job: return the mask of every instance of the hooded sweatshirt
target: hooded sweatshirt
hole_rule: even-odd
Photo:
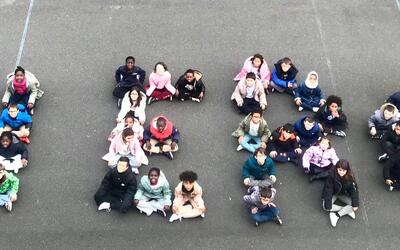
[[[260,191],[260,187],[256,186],[251,188],[250,189],[251,193],[249,195],[245,195],[243,198],[244,201],[247,206],[251,208],[257,207],[260,211],[261,210],[265,209],[268,205],[269,204],[266,205],[262,204],[261,199]],[[271,195],[270,202],[272,202],[273,201],[276,193],[276,189],[272,188],[270,188],[272,192],[272,197]]]
[[[266,158],[264,163],[263,165],[259,165],[256,158],[254,156],[250,156],[245,163],[242,169],[242,175],[243,179],[253,177],[257,180],[262,180],[271,175],[276,175],[276,171],[275,166],[273,160],[269,157]]]
[[[319,87],[319,83],[318,82],[319,78],[317,72],[313,71],[309,72],[305,81],[296,89],[295,94],[295,101],[300,100],[302,101],[300,102],[311,103],[318,103],[322,100],[324,99],[323,93]],[[310,80],[311,75],[316,75],[317,79],[315,83],[311,83]]]
[[[268,67],[268,65],[265,59],[264,58],[260,68],[255,68],[252,63],[251,59],[254,57],[252,56],[245,60],[244,64],[240,72],[235,76],[234,81],[239,81],[244,78],[246,77],[247,73],[251,72],[255,73],[258,80],[263,83],[271,81],[270,80],[271,76],[270,71]]]
[[[178,129],[174,126],[172,122],[168,120],[165,116],[161,115],[159,115],[152,119],[149,126],[144,130],[143,138],[143,142],[147,142],[151,139],[155,139],[159,141],[164,141],[170,139],[175,142],[178,143],[178,142],[180,138],[180,133]],[[166,120],[166,127],[163,132],[159,132],[156,125],[158,118],[162,117]]]
[[[150,181],[147,175],[142,176],[141,180],[140,181],[138,189],[134,198],[136,200],[145,200],[150,199],[163,200],[163,204],[166,205],[171,205],[171,192],[169,184],[165,176],[162,171],[160,171],[160,175],[157,184],[153,186],[153,185],[150,184]]]
[[[378,130],[384,130],[388,129],[389,126],[398,121],[399,121],[399,113],[395,105],[394,105],[390,103],[386,103],[381,106],[379,110],[376,110],[372,116],[368,119],[368,125],[370,129],[374,127]],[[394,115],[391,119],[387,120],[385,120],[384,115],[384,110],[386,106],[390,106],[394,107]]]

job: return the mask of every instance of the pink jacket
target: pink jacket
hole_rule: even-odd
[[[238,81],[245,77],[247,73],[252,72],[252,69],[253,67],[251,59],[252,59],[252,56],[248,58],[245,61],[241,70],[236,76],[234,79],[234,81]],[[270,69],[269,71],[268,65],[265,59],[264,59],[259,72],[260,79],[259,79],[262,83],[269,82],[271,78]]]
[[[204,202],[202,198],[202,189],[200,185],[196,182],[194,184],[194,188],[193,192],[189,195],[182,192],[182,182],[180,182],[175,189],[175,197],[173,203],[174,206],[181,206],[187,202],[190,202],[193,206],[194,207],[200,208],[204,208]]]
[[[309,169],[311,163],[318,166],[318,167],[323,168],[328,166],[332,163],[334,166],[339,160],[339,159],[334,149],[332,148],[328,148],[327,150],[323,151],[319,145],[317,146],[312,146],[308,149],[305,152],[302,159],[303,164],[303,168],[308,169]]]
[[[135,155],[136,160],[142,164],[147,165],[148,165],[148,159],[140,145],[139,139],[135,138],[133,140],[128,147],[130,152],[134,157]],[[122,134],[119,135],[114,137],[111,142],[109,149],[109,153],[114,155],[121,151],[122,144],[123,146]]]
[[[171,94],[175,94],[176,89],[175,88],[171,83],[171,75],[168,71],[164,71],[166,72],[162,75],[159,75],[153,72],[150,74],[149,79],[149,88],[146,92],[146,95],[149,96],[152,94],[155,89],[161,89],[166,88]]]
[[[238,83],[231,97],[231,100],[235,100],[237,102],[242,102],[244,97],[246,96],[246,85],[245,80],[243,77]],[[254,96],[255,96],[255,100],[261,104],[267,105],[266,95],[264,89],[263,84],[257,80],[256,81],[256,85]]]

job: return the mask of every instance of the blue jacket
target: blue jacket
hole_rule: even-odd
[[[260,166],[254,156],[250,156],[246,162],[245,163],[242,169],[242,173],[243,179],[253,177],[258,180],[266,179],[265,178],[266,176],[275,175],[276,175],[276,171],[275,166],[273,160],[269,157],[267,157],[265,161],[263,166]]]
[[[18,103],[18,107],[19,111],[16,118],[11,118],[8,113],[8,109],[4,109],[1,115],[0,120],[0,128],[4,128],[7,124],[8,125],[13,129],[17,129],[23,125],[24,125],[29,128],[31,126],[32,120],[31,116],[27,113],[24,106]]]
[[[311,88],[307,87],[304,81],[303,81],[301,85],[295,90],[295,99],[298,98],[300,98],[302,102],[309,103],[313,103],[313,102],[317,103],[321,102],[319,101],[324,98],[323,94],[321,90],[318,85],[316,88]]]
[[[292,65],[288,72],[283,72],[282,67],[281,69],[282,60],[280,60],[273,66],[275,66],[272,72],[272,81],[277,85],[280,87],[285,88],[287,88],[288,83],[296,83],[296,82],[295,78],[298,72],[298,71],[294,65]]]
[[[319,140],[317,139],[322,136],[321,130],[317,122],[314,122],[314,125],[311,130],[306,130],[304,126],[304,121],[306,117],[301,117],[294,125],[294,129],[297,135],[301,138],[310,139],[314,139],[315,141]]]

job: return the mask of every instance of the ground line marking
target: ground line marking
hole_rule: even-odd
[[[22,55],[25,42],[28,29],[30,18],[32,11],[34,3],[34,0],[30,0],[30,4],[28,10],[27,16],[25,22],[24,28],[22,36],[18,53],[15,66],[16,67],[19,65]]]

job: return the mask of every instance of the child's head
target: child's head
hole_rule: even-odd
[[[156,185],[158,181],[160,174],[160,169],[155,167],[154,167],[150,169],[148,173],[148,177],[151,185]]]
[[[187,191],[191,191],[192,190],[194,186],[194,182],[196,181],[198,177],[196,173],[192,171],[183,171],[179,176],[179,178],[182,182],[184,187]]]
[[[21,66],[17,66],[17,67],[14,72],[14,76],[16,81],[18,82],[22,82],[25,77],[25,71]]]
[[[322,137],[317,143],[322,150],[327,150],[327,149],[331,148],[331,143],[328,137]]]
[[[249,72],[248,74],[247,72],[246,79],[246,85],[247,87],[251,87],[255,85],[256,77],[254,73],[253,72]]]
[[[122,173],[124,172],[130,167],[129,162],[129,158],[125,156],[123,156],[119,158],[117,165],[117,169],[118,173]]]
[[[286,140],[290,138],[294,133],[294,128],[292,124],[286,123],[288,124],[286,124],[282,127],[282,131],[283,135]]]
[[[4,166],[0,164],[0,179],[1,181],[6,173],[5,167]]]
[[[400,135],[400,121],[398,121],[395,125],[394,130],[396,134],[396,135]]]
[[[292,65],[292,62],[290,58],[286,57],[284,58],[283,58],[281,63],[281,67],[283,71],[284,72],[288,72]]]
[[[315,121],[313,117],[309,116],[306,116],[303,123],[304,123],[304,127],[307,131],[311,130],[314,126]]]
[[[261,148],[256,149],[254,153],[253,154],[259,165],[264,165],[265,161],[267,157],[265,148],[259,147]]]
[[[166,127],[166,119],[163,117],[159,117],[156,122],[156,126],[159,132],[163,132]]]
[[[337,162],[335,167],[337,172],[341,179],[342,178],[348,180],[354,180],[354,178],[351,171],[349,162],[346,160],[342,159]]]
[[[4,131],[0,136],[0,142],[2,147],[4,148],[8,148],[12,142],[12,135],[11,131]]]
[[[252,64],[255,68],[259,68],[262,64],[264,59],[262,55],[260,54],[254,54],[252,58],[251,57]]]
[[[126,66],[128,69],[129,70],[133,69],[135,64],[135,58],[132,56],[127,56],[125,60]]]
[[[16,118],[19,112],[18,105],[16,104],[10,104],[8,108],[8,113],[11,118]]]
[[[263,205],[266,205],[270,203],[272,195],[272,193],[271,189],[266,187],[262,187],[259,192],[260,194],[260,200]]]
[[[333,95],[330,96],[329,95],[326,101],[326,104],[330,112],[335,112],[339,110],[342,105],[342,101],[340,97]]]
[[[125,128],[122,132],[122,138],[125,143],[131,143],[134,138],[134,133],[132,129],[130,128]]]
[[[257,109],[257,110],[251,112],[251,121],[255,124],[261,123],[260,122],[262,118],[262,111],[261,109]]]
[[[124,124],[126,128],[132,128],[135,122],[135,120],[134,116],[130,113],[128,112],[124,119]]]
[[[164,73],[168,70],[166,64],[163,62],[157,62],[154,67],[154,72],[160,75],[164,74]]]
[[[386,105],[383,110],[383,115],[385,120],[388,120],[392,119],[395,115],[395,107],[392,105]]]
[[[192,82],[193,82],[195,78],[194,74],[194,70],[190,69],[188,69],[185,73],[184,75],[186,80],[191,83]]]

